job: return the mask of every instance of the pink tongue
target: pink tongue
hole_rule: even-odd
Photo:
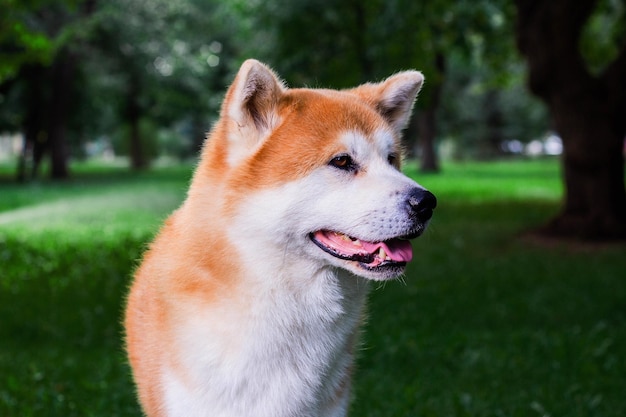
[[[348,255],[352,254],[365,253],[374,254],[378,253],[381,247],[389,258],[396,262],[407,262],[411,261],[413,253],[411,243],[407,240],[393,239],[383,242],[372,242],[362,241],[357,245],[347,237],[332,232],[324,231],[318,231],[315,238],[340,252]],[[384,261],[383,258],[380,262]]]
[[[374,243],[363,241],[361,243],[364,249],[369,253],[373,253],[378,252],[381,247],[392,260],[398,262],[407,262],[411,261],[413,255],[411,243],[407,240],[394,239],[384,242],[378,242]]]

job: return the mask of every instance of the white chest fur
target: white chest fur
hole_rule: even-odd
[[[245,297],[235,300],[225,300],[202,311],[193,306],[193,319],[188,319],[178,327],[178,363],[182,363],[185,372],[166,371],[162,376],[166,394],[166,406],[170,416],[255,417],[303,417],[344,416],[347,411],[351,366],[368,285],[364,279],[326,268],[298,283],[309,288],[290,288],[286,281],[271,279],[275,285],[252,288],[244,292]]]

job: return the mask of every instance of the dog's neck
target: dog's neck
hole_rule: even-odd
[[[281,416],[288,415],[310,416],[327,415],[342,415],[347,407],[350,389],[350,378],[369,285],[367,280],[335,268],[323,267],[311,273],[311,265],[296,270],[294,265],[284,268],[277,277],[275,267],[270,260],[265,266],[246,272],[233,293],[222,293],[223,298],[216,306],[222,316],[236,317],[237,328],[224,327],[222,337],[209,357],[220,359],[204,362],[196,360],[186,365],[191,377],[202,385],[209,384],[213,375],[228,375],[229,384],[213,392],[214,396],[206,399],[207,405],[219,409],[237,409],[235,415]],[[189,334],[190,346],[199,345],[205,352],[217,327],[222,328],[223,324],[211,322],[212,331],[205,335],[202,331]],[[291,415],[284,407],[285,403],[299,411]],[[179,403],[180,399],[174,396],[168,402]],[[212,311],[206,311],[208,320],[215,315]],[[267,275],[266,267],[274,270],[274,275]],[[268,403],[278,408],[267,410]],[[194,358],[193,353],[184,357]]]
[[[349,382],[353,366],[354,352],[358,342],[359,328],[362,324],[368,287],[368,281],[340,270],[326,268],[313,275],[293,277],[273,277],[267,282],[282,283],[261,287],[265,294],[259,294],[249,311],[251,322],[248,342],[254,346],[248,352],[249,370],[254,369],[255,377],[275,397],[273,403],[286,403],[298,398],[302,401],[302,415],[331,415],[328,409],[346,408],[349,395]],[[298,385],[298,389],[284,389],[290,378],[295,378],[306,383]],[[260,399],[267,399],[268,391],[258,393]]]

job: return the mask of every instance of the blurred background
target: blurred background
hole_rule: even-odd
[[[537,415],[626,416],[626,194],[624,183],[626,120],[626,0],[219,0],[0,0],[0,415],[139,415],[124,357],[120,316],[128,280],[139,257],[165,216],[181,202],[200,148],[218,114],[222,97],[242,61],[251,56],[268,64],[292,87],[346,88],[384,78],[403,69],[419,69],[427,78],[406,133],[407,173],[432,190],[441,201],[430,231],[415,245],[419,263],[408,270],[405,284],[391,285],[375,294],[357,381],[354,415],[454,415],[489,416]]]
[[[553,231],[564,235],[574,227],[601,238],[626,235],[623,169],[626,96],[625,12],[622,0],[555,1],[524,0],[446,1],[327,1],[93,0],[1,0],[0,35],[0,163],[15,165],[15,176],[20,182],[39,177],[68,178],[72,161],[92,159],[125,165],[137,171],[157,162],[193,159],[217,115],[223,92],[242,60],[251,56],[270,64],[291,86],[343,88],[382,78],[402,69],[415,68],[424,72],[427,80],[406,136],[408,156],[419,159],[422,172],[439,171],[441,161],[563,154],[568,217],[552,225]],[[582,191],[586,182],[605,189],[604,193]],[[600,214],[607,219],[604,225],[592,224]]]
[[[562,151],[544,106],[525,91],[525,64],[515,46],[514,4],[508,1],[415,2],[411,1],[213,1],[207,0],[17,1],[3,0],[0,34],[0,129],[3,133],[0,158],[14,162],[21,158],[19,177],[23,179],[39,175],[68,176],[68,164],[75,159],[95,158],[124,161],[134,169],[141,169],[160,159],[182,160],[193,158],[217,114],[223,92],[243,59],[252,56],[269,64],[292,86],[346,88],[368,81],[378,81],[402,69],[417,68],[425,73],[427,82],[418,102],[418,110],[407,136],[410,156],[422,156],[423,170],[437,170],[440,158],[491,158],[507,154],[556,154]],[[596,24],[585,29],[585,37],[610,44],[611,34]],[[594,19],[620,21],[608,1]],[[51,158],[52,168],[39,167]]]

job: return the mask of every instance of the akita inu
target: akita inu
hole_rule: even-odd
[[[125,321],[128,352],[142,407],[148,416],[273,417],[345,416],[348,408],[351,372],[369,280],[381,281],[400,276],[413,255],[409,240],[423,233],[436,205],[436,197],[399,171],[401,152],[400,137],[424,78],[418,71],[401,72],[378,84],[366,84],[350,90],[287,89],[269,68],[254,60],[244,62],[224,99],[220,118],[206,142],[185,202],[168,219],[138,268],[128,299]]]

